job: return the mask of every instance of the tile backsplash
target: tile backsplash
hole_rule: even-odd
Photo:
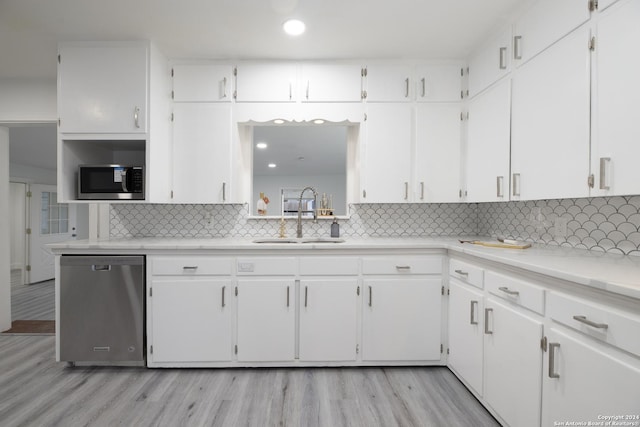
[[[341,237],[418,237],[478,235],[509,238],[544,244],[565,246],[617,253],[640,255],[640,196],[630,196],[473,204],[459,203],[437,204],[355,204],[349,206],[350,219],[340,221]],[[204,238],[278,236],[280,219],[256,219],[249,216],[246,205],[148,204],[112,204],[110,211],[110,236],[116,238],[139,237],[197,237]],[[304,235],[329,235],[330,220],[319,220],[316,225],[309,221],[304,222]],[[286,220],[286,232],[288,236],[295,236],[296,220],[291,218]]]

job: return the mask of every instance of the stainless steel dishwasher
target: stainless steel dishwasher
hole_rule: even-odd
[[[144,365],[145,348],[144,335],[145,256],[81,256],[67,255],[60,258],[60,326],[59,330],[60,360],[70,362],[126,362],[126,364]]]

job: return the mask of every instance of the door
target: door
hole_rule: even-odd
[[[10,219],[10,263],[12,283],[17,279],[19,284],[25,284],[25,267],[27,263],[26,252],[26,236],[25,231],[27,227],[27,220],[26,215],[27,211],[26,198],[27,190],[26,184],[11,182],[10,187],[9,211]]]
[[[29,186],[31,191],[30,204],[30,224],[28,228],[32,231],[28,235],[28,262],[26,283],[35,283],[53,279],[55,275],[54,261],[55,257],[46,245],[58,242],[75,239],[76,235],[76,206],[58,202],[56,186],[33,184]]]

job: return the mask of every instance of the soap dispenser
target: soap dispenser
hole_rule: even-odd
[[[334,217],[333,223],[331,225],[331,229],[330,236],[336,238],[340,236],[339,225],[336,218]]]

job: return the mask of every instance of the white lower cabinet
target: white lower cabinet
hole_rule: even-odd
[[[540,345],[543,334],[543,323],[524,311],[490,297],[486,302],[484,310],[484,399],[509,426],[540,426],[542,352]]]
[[[293,361],[295,357],[295,281],[291,279],[278,279],[258,280],[249,279],[237,281],[237,360],[243,362],[278,362]]]
[[[566,331],[559,327],[552,327],[547,335],[548,344],[544,363],[543,404],[543,426],[552,426],[556,422],[572,421],[597,423],[603,421],[605,416],[620,416],[614,420],[621,423],[616,425],[638,425],[640,414],[640,363],[637,359],[633,360],[625,354],[584,336]]]
[[[300,281],[300,292],[299,305],[300,309],[299,326],[299,361],[325,361],[329,362],[340,361],[355,361],[357,356],[357,312],[359,288],[357,279],[305,279]]]
[[[364,282],[362,355],[363,361],[438,361],[441,357],[441,278],[410,278],[398,277],[390,279],[369,279]]]
[[[232,289],[230,280],[202,278],[162,278],[152,282],[152,340],[153,351],[150,355],[150,361],[156,363],[211,362],[232,361],[232,330],[231,326],[233,310],[229,303]]]
[[[448,364],[453,371],[467,383],[478,395],[482,395],[483,387],[483,324],[482,315],[484,308],[484,297],[482,291],[475,289],[456,281],[450,281],[449,290],[449,353]]]

